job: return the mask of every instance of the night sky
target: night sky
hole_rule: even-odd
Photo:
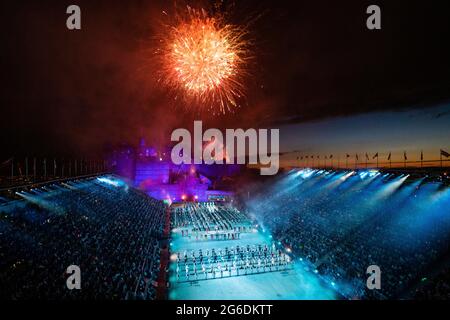
[[[450,20],[443,1],[263,1],[259,0],[225,1],[214,6],[208,1],[187,1],[190,5],[219,11],[233,24],[248,23],[254,53],[247,82],[247,97],[244,105],[233,113],[221,117],[199,112],[189,112],[172,104],[165,90],[156,83],[152,53],[153,39],[164,10],[170,13],[173,8],[171,1],[5,1],[1,3],[1,130],[2,160],[13,155],[99,155],[106,147],[124,143],[136,143],[141,135],[158,147],[169,143],[171,130],[180,127],[191,128],[193,119],[202,119],[210,126],[224,128],[272,127],[281,128],[282,150],[304,150],[308,152],[334,152],[342,146],[353,151],[375,151],[392,148],[434,149],[450,141],[450,52],[448,48]],[[82,31],[66,30],[66,6],[77,3],[82,9]],[[382,30],[371,31],[366,28],[366,7],[371,4],[379,4],[382,11]]]

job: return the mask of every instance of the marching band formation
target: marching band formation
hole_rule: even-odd
[[[182,206],[174,208],[173,213],[173,227],[180,229],[182,236],[197,240],[233,240],[240,239],[241,233],[252,232],[253,229],[251,223],[246,215],[235,208],[226,206],[219,206],[211,202],[204,203],[189,203]]]
[[[177,282],[184,282],[213,279],[287,270],[292,267],[292,259],[285,253],[283,248],[279,248],[273,243],[272,245],[262,244],[216,248],[209,249],[185,250],[174,254],[172,259],[176,264],[174,271]],[[181,230],[181,236],[189,239],[214,241],[221,240],[234,240],[241,239],[241,234],[253,232],[253,226],[247,215],[230,206],[217,205],[211,202],[204,203],[188,203],[172,209],[173,217],[173,227]]]
[[[219,278],[261,273],[281,271],[291,268],[292,264],[291,258],[280,249],[276,248],[275,243],[270,247],[266,245],[259,244],[257,245],[242,247],[237,246],[235,247],[220,249],[190,251],[176,254],[176,278],[178,282],[214,279]]]

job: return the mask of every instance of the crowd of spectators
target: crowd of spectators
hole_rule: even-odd
[[[163,230],[163,220],[165,205],[133,188],[113,183],[108,184],[95,178],[86,180],[62,183],[21,192],[22,201],[16,201],[13,208],[6,206],[0,206],[0,297],[10,299],[153,299],[155,295],[155,286],[160,266],[160,241]],[[81,273],[81,289],[69,290],[66,285],[67,274],[66,269],[71,265],[79,266]]]
[[[290,174],[270,186],[266,184],[253,190],[253,200],[247,202],[249,211],[273,237],[291,248],[296,257],[301,258],[309,262],[320,276],[335,284],[337,290],[348,298],[401,298],[407,296],[409,290],[429,272],[430,267],[448,254],[448,245],[450,238],[450,190],[436,183],[421,183],[421,179],[408,181],[407,177],[400,177],[375,174],[371,177],[357,173],[353,174],[319,171],[303,175]],[[367,268],[371,265],[376,265],[380,267],[382,274],[381,290],[370,290],[366,288]]]
[[[445,270],[439,273],[429,281],[426,277],[422,279],[423,284],[416,289],[414,297],[415,299],[424,300],[431,300],[429,299],[438,300],[448,300],[450,296],[450,268],[446,268]]]

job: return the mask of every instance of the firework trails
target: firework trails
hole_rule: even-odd
[[[181,98],[187,105],[210,109],[213,113],[220,112],[224,113],[239,105],[239,101],[244,95],[243,77],[246,73],[244,64],[248,57],[247,42],[243,39],[246,34],[245,29],[227,23],[219,16],[210,16],[203,10],[196,10],[188,7],[185,13],[176,17],[175,22],[164,28],[165,32],[160,38],[161,47],[156,51],[159,56],[161,64],[161,73],[160,81],[175,93],[175,99]]]

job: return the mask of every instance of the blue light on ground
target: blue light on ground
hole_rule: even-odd
[[[189,300],[206,299],[222,299],[226,300],[243,299],[253,300],[260,299],[276,300],[280,299],[297,300],[309,299],[328,300],[337,298],[335,291],[327,286],[318,276],[305,270],[303,266],[295,261],[293,269],[285,271],[265,273],[242,276],[199,281],[178,283],[173,275],[175,266],[173,262],[170,265],[171,275],[170,282],[169,299],[185,299]],[[179,252],[202,249],[203,250],[215,248],[215,249],[236,246],[243,246],[261,243],[271,244],[270,237],[259,232],[243,234],[240,240],[216,241],[196,241],[190,240],[185,237],[181,237],[178,230],[174,229],[172,232],[173,246],[171,248],[171,252]]]

